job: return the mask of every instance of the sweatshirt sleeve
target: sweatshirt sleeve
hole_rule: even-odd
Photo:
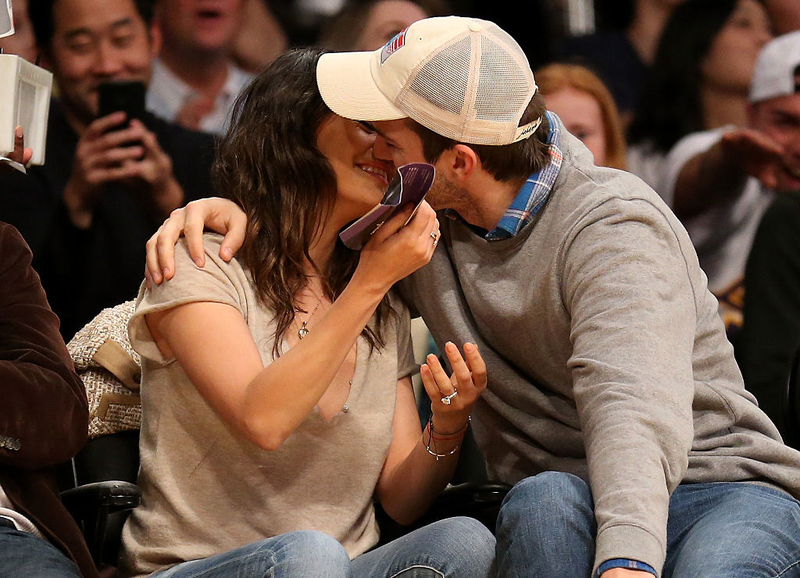
[[[569,233],[563,249],[562,298],[571,318],[572,355],[569,364],[587,457],[597,525],[595,568],[609,559],[622,558],[642,561],[660,571],[664,563],[669,496],[684,477],[693,437],[692,404],[694,390],[692,356],[696,318],[696,304],[681,244],[670,220],[650,201],[613,199],[590,211]]]
[[[0,224],[0,400],[0,464],[23,469],[38,469],[55,465],[71,458],[86,442],[88,431],[88,405],[82,381],[78,377],[59,331],[59,320],[50,308],[36,272],[31,267],[32,255],[19,233],[11,225]]]

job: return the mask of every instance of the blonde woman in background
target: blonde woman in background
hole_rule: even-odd
[[[597,75],[587,68],[578,64],[555,63],[546,66],[536,72],[535,76],[541,93],[545,99],[547,108],[559,116],[569,132],[581,140],[593,154],[597,165],[621,169],[625,169],[626,148],[619,113],[610,92]]]

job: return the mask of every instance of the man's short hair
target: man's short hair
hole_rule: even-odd
[[[546,109],[543,97],[537,93],[530,101],[519,123],[523,125],[538,118],[542,119],[541,124],[533,135],[526,139],[506,145],[484,145],[466,144],[479,156],[483,169],[499,181],[514,181],[525,178],[543,168],[550,161],[546,143],[551,129],[545,113]],[[423,148],[423,153],[427,162],[434,163],[445,151],[453,148],[458,142],[434,132],[410,118],[407,122],[420,138]]]
[[[49,50],[51,45],[55,28],[54,17],[54,9],[58,0],[29,0],[28,11],[35,37],[37,46],[39,50]],[[152,23],[153,17],[153,0],[132,0],[139,15],[148,26]]]

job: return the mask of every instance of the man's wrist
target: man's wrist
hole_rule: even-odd
[[[605,561],[599,566],[596,574],[596,578],[599,578],[606,572],[613,569],[624,569],[650,573],[654,576],[658,575],[654,568],[645,563],[635,560],[620,558],[616,558]]]

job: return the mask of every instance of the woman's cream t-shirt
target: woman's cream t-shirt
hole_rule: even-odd
[[[122,566],[125,575],[142,576],[184,561],[208,557],[272,536],[300,529],[316,529],[337,538],[353,558],[372,547],[379,540],[373,505],[373,495],[391,439],[397,380],[416,371],[411,349],[408,311],[393,299],[393,307],[400,315],[391,317],[383,331],[386,347],[371,352],[365,339],[358,338],[356,369],[345,412],[341,412],[328,422],[314,411],[278,450],[270,452],[259,448],[230,430],[201,397],[178,363],[162,357],[143,319],[146,314],[192,302],[209,301],[227,304],[237,309],[246,320],[266,366],[272,359],[274,326],[271,312],[258,302],[247,273],[236,260],[226,264],[219,256],[219,235],[205,235],[206,265],[201,269],[194,264],[183,241],[176,249],[176,270],[174,278],[149,292],[142,288],[129,328],[132,345],[142,355],[143,376],[141,389],[143,412],[140,446],[141,466],[138,482],[142,491],[142,505],[134,510],[124,527]]]

